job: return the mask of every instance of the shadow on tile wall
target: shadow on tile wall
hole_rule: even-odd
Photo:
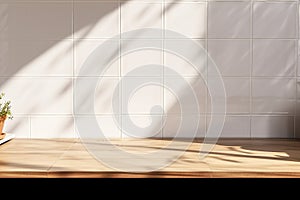
[[[119,6],[126,3],[126,1],[121,2],[91,3],[78,2],[73,4],[72,1],[59,2],[55,1],[40,2],[4,1],[0,0],[0,84],[1,92],[5,92],[8,99],[12,100],[13,108],[13,112],[15,117],[13,121],[9,121],[6,126],[6,131],[16,133],[17,137],[36,137],[40,138],[55,137],[77,137],[74,131],[74,121],[72,115],[72,86],[76,68],[74,56],[75,52],[75,46],[85,39],[90,39],[89,34],[100,35],[100,39],[111,37],[110,28],[108,24],[98,32],[93,31],[99,22],[114,20],[114,17],[109,18],[110,13],[118,12]],[[118,24],[114,25],[118,28]],[[118,33],[118,29],[114,32]],[[97,41],[97,37],[93,38]]]
[[[73,88],[74,80],[87,56],[101,43],[111,37],[125,31],[141,28],[165,28],[180,32],[200,43],[208,52],[220,69],[226,89],[228,114],[223,132],[221,137],[264,138],[291,138],[300,136],[298,125],[297,78],[299,74],[298,44],[299,34],[299,2],[295,1],[262,2],[258,1],[221,1],[203,1],[167,2],[162,4],[157,1],[152,3],[121,1],[102,2],[66,1],[62,2],[52,1],[42,2],[0,1],[0,90],[7,93],[7,97],[13,101],[15,119],[7,124],[6,131],[16,133],[18,137],[35,138],[77,137],[73,117]],[[116,63],[103,79],[104,83],[97,91],[97,103],[95,107],[99,120],[107,122],[103,128],[109,137],[126,137],[111,119],[113,114],[110,104],[113,90],[119,80],[131,67],[153,62],[170,66],[184,77],[195,90],[199,103],[200,113],[189,115],[191,119],[200,118],[198,137],[203,137],[209,124],[210,99],[202,79],[186,64],[169,55],[148,52],[121,59],[120,63]],[[161,118],[167,115],[166,125],[157,137],[174,137],[179,120],[179,104],[166,90],[146,89],[144,98],[137,99],[133,105],[134,114],[137,123],[148,124],[152,117],[145,111],[149,104],[159,101],[166,113],[157,113]],[[182,86],[181,98],[188,99]],[[155,127],[161,126],[162,119]],[[162,73],[162,78],[169,75]],[[91,75],[85,79],[95,78]],[[82,113],[87,116],[91,113]],[[121,119],[124,113],[120,113]]]

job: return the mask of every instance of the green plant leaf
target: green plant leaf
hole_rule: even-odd
[[[1,93],[0,96],[0,100],[2,100],[2,102],[0,104],[0,117],[8,117],[8,119],[13,119],[12,113],[11,110],[11,101],[9,100],[5,101],[5,99],[3,102],[3,99],[5,95],[5,93]]]

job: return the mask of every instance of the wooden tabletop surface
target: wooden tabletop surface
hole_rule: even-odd
[[[201,140],[192,142],[187,150],[182,149],[181,145],[176,146],[176,144],[170,147],[171,140],[146,139],[142,140],[122,140],[110,142],[123,151],[125,151],[133,154],[138,153],[156,153],[160,150],[165,151],[182,153],[182,156],[175,160],[170,160],[167,166],[156,170],[145,172],[129,172],[110,167],[104,162],[95,158],[93,152],[88,151],[79,139],[18,139],[16,138],[0,146],[0,178],[19,177],[23,178],[42,177],[48,178],[63,177],[89,178],[116,177],[138,177],[164,177],[168,178],[177,177],[229,177],[300,177],[300,140],[268,139],[227,139],[219,140],[212,150],[207,156],[202,159],[199,156],[199,151],[203,143]],[[124,159],[121,154],[113,154],[109,151],[102,151],[101,155],[106,156],[113,161],[122,163]],[[178,144],[185,144],[189,141],[178,141]],[[168,159],[165,155],[160,159]],[[148,163],[148,159],[144,162]]]

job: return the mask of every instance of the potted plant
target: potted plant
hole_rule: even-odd
[[[13,119],[12,113],[11,110],[11,101],[8,101],[4,100],[5,93],[1,93],[0,96],[0,140],[4,138],[5,137],[5,133],[1,132],[3,131],[3,129],[5,122],[6,119]]]

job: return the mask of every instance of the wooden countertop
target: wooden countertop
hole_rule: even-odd
[[[219,140],[217,144],[209,155],[202,160],[199,159],[199,151],[202,140],[194,141],[187,151],[177,160],[168,166],[158,171],[147,173],[129,173],[115,170],[106,166],[92,156],[85,148],[79,139],[18,139],[16,138],[0,146],[0,178],[16,177],[25,178],[40,177],[44,178],[67,177],[81,178],[134,177],[164,177],[168,178],[175,177],[236,177],[300,177],[300,140],[262,139],[233,139]],[[162,147],[171,141],[166,140],[150,139],[144,140],[127,140],[113,141],[116,145],[130,151],[148,152]],[[181,149],[168,149],[176,151]]]

